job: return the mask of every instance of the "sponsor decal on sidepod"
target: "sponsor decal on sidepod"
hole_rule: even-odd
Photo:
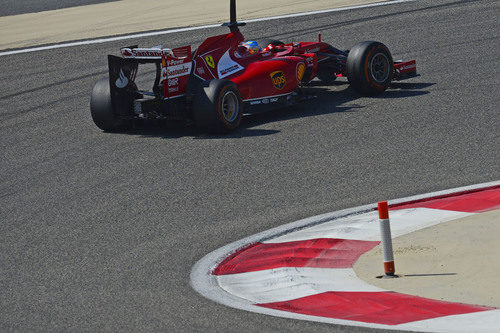
[[[306,70],[306,66],[302,63],[299,63],[297,66],[297,80],[300,81],[302,80]]]
[[[239,71],[243,69],[243,67],[231,59],[229,55],[229,50],[224,53],[224,54],[220,59],[218,63],[217,68],[219,76],[219,78],[223,78]]]
[[[273,84],[276,89],[281,90],[285,86],[286,82],[286,78],[283,72],[281,71],[275,71],[270,74],[271,79]]]

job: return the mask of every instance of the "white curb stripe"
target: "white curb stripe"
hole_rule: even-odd
[[[311,268],[309,267],[286,267],[268,270],[217,276],[218,284],[227,292],[255,303],[267,303],[285,301],[317,294],[330,291],[341,291],[346,292],[351,291],[376,292],[387,291],[371,285],[358,278],[352,269]]]
[[[499,333],[500,310],[490,310],[492,311],[487,311],[442,317],[414,322],[407,324],[403,324],[397,325],[397,329],[405,330],[405,329],[417,331],[456,333],[480,333]]]
[[[113,37],[103,38],[58,44],[45,46],[26,48],[16,50],[0,52],[0,56],[4,56],[25,53],[69,47],[105,43],[129,39],[165,35],[175,33],[191,31],[211,28],[220,27],[220,23],[200,26],[173,29],[141,33]],[[276,16],[261,18],[245,20],[246,23],[260,22],[280,19],[297,17],[336,12],[358,9],[390,5],[407,2],[413,2],[418,0],[395,0],[393,1],[381,2],[377,3],[322,10]]]

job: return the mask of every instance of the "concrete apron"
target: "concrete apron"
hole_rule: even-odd
[[[396,272],[401,277],[393,279],[379,279],[375,276],[383,274],[382,257],[380,245],[362,255],[354,265],[354,269],[357,275],[368,283],[388,290],[430,298],[463,303],[500,307],[500,261],[498,257],[500,250],[500,210],[495,210],[443,223],[395,238],[393,242]]]

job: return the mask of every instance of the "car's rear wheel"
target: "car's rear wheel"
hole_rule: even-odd
[[[109,132],[124,130],[128,127],[129,121],[116,116],[113,106],[110,88],[109,80],[105,78],[96,82],[93,88],[91,96],[90,105],[91,115],[96,126],[105,131],[111,131]]]
[[[390,52],[386,46],[379,42],[369,41],[365,41],[354,46],[349,52],[347,60],[347,77],[352,87],[358,92],[363,95],[374,95],[379,94],[387,89],[393,77],[393,60]]]
[[[213,134],[221,134],[230,132],[237,128],[240,124],[243,113],[243,104],[241,96],[236,85],[230,81],[216,79],[211,81],[207,87],[201,87],[193,101],[193,117],[196,125],[203,131]]]

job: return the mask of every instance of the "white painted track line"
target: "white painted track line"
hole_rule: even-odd
[[[0,56],[5,56],[40,51],[86,45],[108,43],[123,40],[171,34],[176,33],[220,27],[220,23],[200,26],[179,28],[159,31],[155,31],[119,36],[72,42],[43,46],[20,49],[0,52]],[[322,10],[283,15],[261,18],[245,20],[246,23],[258,22],[297,17],[336,12],[358,9],[376,7],[396,4],[408,2],[413,2],[418,0],[394,0],[392,1],[382,2],[369,4]]]

